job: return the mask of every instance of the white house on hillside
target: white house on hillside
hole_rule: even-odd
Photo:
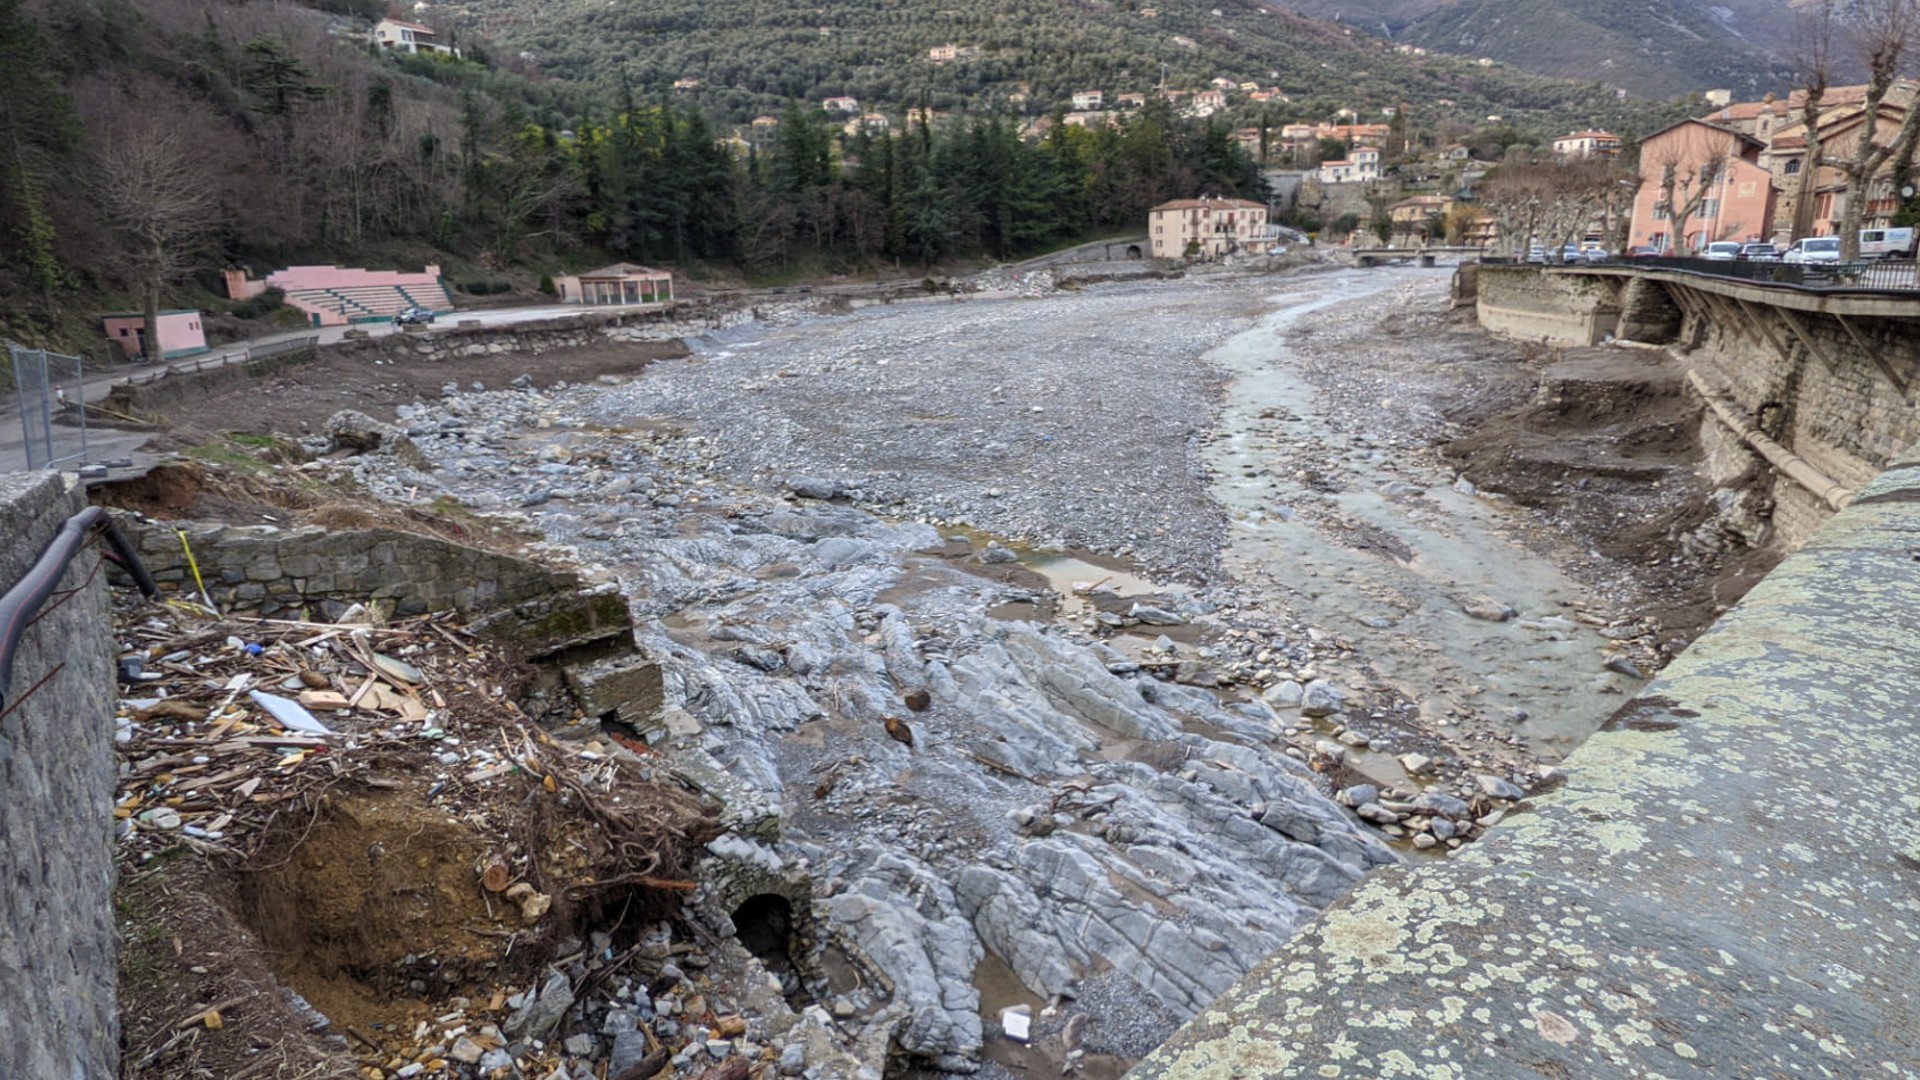
[[[1566,158],[1618,157],[1622,150],[1622,140],[1620,136],[1608,132],[1596,130],[1584,130],[1567,134],[1553,140],[1554,153]]]
[[[1355,147],[1348,159],[1323,162],[1319,171],[1319,180],[1327,184],[1364,182],[1378,179],[1380,175],[1380,150],[1372,147]]]
[[[436,31],[426,25],[388,18],[376,23],[373,34],[374,43],[381,48],[411,53],[432,52],[459,56],[458,50],[440,41]]]

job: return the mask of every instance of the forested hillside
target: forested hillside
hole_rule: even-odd
[[[842,139],[819,110],[790,104],[775,140],[753,155],[737,155],[702,109],[677,99],[528,79],[488,67],[483,43],[470,42],[467,60],[371,52],[359,36],[365,24],[304,7],[183,0],[0,0],[0,229],[9,256],[0,262],[0,337],[57,343],[98,338],[90,316],[103,307],[194,306],[258,317],[260,304],[222,304],[219,271],[232,265],[264,270],[304,260],[413,265],[451,259],[456,284],[484,293],[573,264],[615,258],[734,268],[759,276],[930,264],[953,255],[1011,256],[1074,240],[1091,230],[1138,226],[1153,203],[1202,192],[1261,197],[1265,183],[1223,126],[1178,118],[1158,103],[1116,128],[1058,128],[1043,142],[1022,141],[1015,124],[986,112],[890,137]]]
[[[359,25],[339,14],[292,6],[176,0],[0,0],[0,266],[0,338],[72,337],[77,331],[65,318],[81,305],[137,306],[158,290],[170,297],[217,290],[219,269],[238,264],[280,265],[325,253],[411,251],[416,263],[438,248],[511,251],[523,192],[542,166],[512,152],[512,136],[529,118],[571,115],[581,107],[560,83],[537,86],[473,64],[437,64],[424,59],[375,57],[340,30]],[[364,0],[323,0],[350,13]]]
[[[1384,107],[1415,107],[1431,118],[1479,120],[1491,113],[1540,132],[1570,126],[1631,126],[1647,101],[1622,99],[1610,86],[1545,78],[1449,57],[1414,57],[1350,28],[1272,10],[1250,0],[941,0],[764,0],[756,3],[656,0],[640,3],[599,0],[471,0],[433,11],[486,32],[510,52],[527,56],[547,74],[612,88],[624,81],[645,90],[664,89],[681,79],[699,80],[687,96],[737,123],[795,97],[813,101],[847,94],[883,109],[928,101],[938,110],[1009,102],[1033,115],[1066,105],[1074,91],[1143,92],[1158,86],[1202,90],[1216,77],[1278,88],[1290,99],[1268,111],[1290,118],[1324,119],[1343,107],[1375,115]],[[929,60],[929,49],[950,44],[978,50],[979,55],[942,64]]]
[[[1339,20],[1391,40],[1470,57],[1489,57],[1527,71],[1633,87],[1643,94],[1670,95],[1718,87],[1755,97],[1782,84],[1791,65],[1796,14],[1788,0],[1735,0],[1713,3],[1696,0],[1269,0],[1276,8]]]
[[[218,0],[0,0],[0,338],[59,344],[98,340],[98,310],[175,304],[206,309],[217,335],[271,329],[271,303],[226,304],[219,271],[236,266],[262,271],[306,260],[407,267],[438,261],[468,294],[522,288],[566,267],[615,259],[669,263],[694,276],[743,273],[757,279],[934,265],[955,257],[1012,257],[1139,225],[1156,202],[1206,193],[1264,198],[1266,185],[1232,127],[1396,110],[1395,145],[1429,145],[1481,126],[1494,151],[1580,124],[1644,131],[1674,109],[1591,83],[1560,82],[1452,60],[1409,57],[1365,36],[1230,0],[1217,10],[1180,1],[1158,9],[1090,3],[1027,5],[1001,0],[947,10],[883,0],[826,0],[823,7],[660,0],[652,5],[491,0],[493,39],[456,13],[428,8],[464,56],[378,52],[366,43],[371,18],[388,12],[384,0],[309,0],[305,5]],[[1103,126],[1057,125],[1037,139],[1022,124],[1079,89],[1144,90],[1163,81],[1172,88],[1225,79],[1280,87],[1285,96],[1198,119],[1157,98]],[[854,94],[891,116],[891,131],[846,135],[818,106],[826,95]],[[781,121],[749,150],[732,125],[765,111]],[[924,50],[945,42],[978,54],[933,64]],[[907,122],[909,107],[927,107],[936,120]]]

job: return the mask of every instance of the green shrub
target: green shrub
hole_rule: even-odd
[[[549,274],[543,274],[539,281],[538,286],[539,291],[550,296],[555,294],[556,290],[552,276]]]
[[[284,306],[284,292],[277,288],[269,287],[258,295],[234,304],[230,310],[231,314],[242,319],[253,319],[272,314]]]
[[[512,291],[513,286],[510,282],[496,279],[476,279],[464,283],[459,286],[462,291],[471,295],[480,296],[505,293]]]

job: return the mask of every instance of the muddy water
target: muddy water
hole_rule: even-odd
[[[1536,757],[1555,760],[1579,745],[1636,683],[1603,669],[1605,639],[1575,618],[1582,590],[1547,560],[1509,539],[1511,511],[1484,497],[1455,490],[1441,465],[1397,451],[1371,448],[1353,432],[1334,430],[1320,392],[1300,374],[1305,358],[1292,353],[1287,334],[1299,322],[1346,303],[1402,288],[1413,274],[1360,272],[1325,278],[1273,299],[1278,309],[1207,356],[1234,377],[1215,438],[1206,449],[1216,496],[1232,515],[1226,566],[1240,581],[1267,589],[1311,625],[1351,641],[1381,682],[1419,704],[1419,726],[1447,738],[1480,731],[1524,736]],[[1482,597],[1515,610],[1517,616],[1500,622],[1470,616],[1463,610]],[[1377,403],[1385,424],[1393,403]]]

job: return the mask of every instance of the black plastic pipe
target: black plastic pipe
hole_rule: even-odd
[[[85,545],[88,531],[99,524],[118,561],[148,598],[158,598],[157,586],[111,517],[101,507],[88,507],[67,520],[35,564],[0,600],[0,714],[5,713],[15,653],[28,624],[53,592],[67,567]]]

